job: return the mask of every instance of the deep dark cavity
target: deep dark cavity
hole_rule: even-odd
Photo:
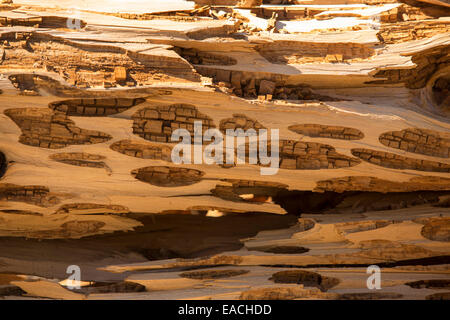
[[[22,296],[26,294],[27,293],[20,288],[16,286],[12,285],[2,285],[4,286],[0,286],[0,297],[3,297]]]
[[[304,247],[296,246],[270,246],[272,247],[264,248],[253,248],[250,250],[255,251],[259,251],[268,253],[281,254],[300,254],[308,252],[310,249]]]
[[[450,292],[441,292],[437,293],[426,296],[426,300],[450,300]]]
[[[384,193],[378,192],[356,191],[346,191],[341,193],[332,191],[321,192],[288,190],[286,186],[241,186],[239,185],[227,186],[218,185],[210,192],[215,196],[226,200],[238,202],[264,202],[270,199],[275,203],[279,205],[290,214],[299,216],[303,213],[361,213],[370,211],[393,210],[426,204],[444,206],[446,197],[450,195],[450,191],[427,191],[405,192],[390,192]],[[254,197],[250,200],[245,200],[239,196],[251,193]]]
[[[170,257],[185,258],[195,258],[232,250],[238,250],[244,246],[239,239],[254,236],[260,231],[284,228],[296,224],[296,217],[292,215],[277,215],[262,213],[230,213],[220,218],[212,218],[201,215],[155,215],[151,217],[144,215],[138,219],[145,225],[136,230],[137,235],[142,234],[147,240],[144,247],[139,248],[139,252],[150,260],[158,260]]]
[[[377,264],[381,268],[392,268],[402,266],[430,266],[435,265],[450,264],[450,255],[443,255],[441,256],[436,256],[424,258],[411,259],[395,261],[391,262],[381,262]],[[303,269],[310,268],[320,268],[324,267],[329,268],[351,268],[368,267],[368,264],[360,264],[354,263],[356,264],[313,264],[301,266],[295,265],[280,264],[266,265],[261,265],[265,267],[282,268],[299,268]]]
[[[369,211],[394,210],[425,204],[435,204],[439,202],[439,197],[445,195],[449,195],[450,191],[428,191],[406,192],[390,192],[386,193],[374,192],[365,192],[351,191],[339,193],[335,192],[323,192],[323,193],[308,191],[294,191],[282,190],[273,197],[274,202],[279,205],[290,214],[299,215],[303,213],[361,213]]]
[[[405,283],[405,285],[407,285],[411,287],[411,288],[420,289],[426,288],[429,289],[446,289],[450,288],[450,279],[433,279],[431,280],[423,280]]]
[[[80,239],[48,240],[42,240],[19,238],[0,238],[0,245],[1,257],[20,260],[20,263],[14,265],[14,271],[27,274],[34,274],[42,277],[63,279],[67,278],[66,269],[68,265],[74,264],[79,265],[83,271],[82,276],[84,281],[119,279],[124,279],[128,274],[113,274],[96,269],[105,266],[105,260],[114,257],[123,257],[122,263],[144,262],[143,256],[149,260],[158,260],[172,258],[197,258],[220,253],[226,251],[238,250],[243,247],[242,239],[256,236],[258,232],[265,230],[283,229],[295,225],[297,218],[293,215],[278,215],[263,213],[231,213],[219,218],[212,218],[201,215],[179,214],[131,214],[127,217],[141,221],[143,226],[138,228],[133,232],[118,232],[111,234],[88,237]],[[6,272],[13,267],[0,265],[0,272]],[[35,261],[39,259],[45,260],[45,267]],[[138,257],[128,257],[129,253],[139,253]]]
[[[449,76],[439,78],[434,84],[432,89],[433,93],[434,99],[437,105],[441,106],[443,108],[449,109],[450,107],[450,75],[447,75]]]
[[[174,50],[176,52],[190,63],[196,65],[221,65],[226,66],[238,64],[237,63],[236,59],[227,56],[214,53],[207,52],[196,50],[198,49],[191,48],[175,47]]]
[[[5,155],[0,150],[0,177],[1,179],[6,172],[7,168],[7,160]]]

